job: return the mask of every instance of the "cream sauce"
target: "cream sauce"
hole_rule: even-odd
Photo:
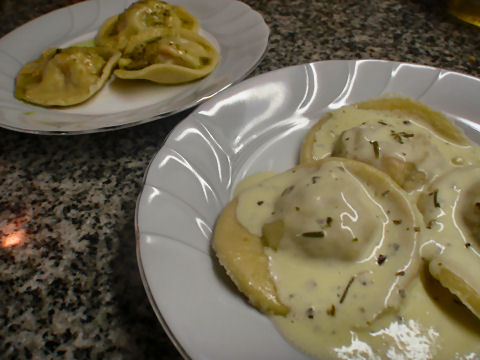
[[[262,237],[262,225],[279,220],[284,221],[284,232],[277,250],[265,248],[270,259],[271,270],[282,302],[293,309],[286,318],[293,330],[300,324],[308,325],[304,332],[314,337],[321,333],[325,344],[340,346],[347,342],[348,329],[365,327],[388,308],[399,304],[409,280],[417,273],[417,261],[413,255],[417,252],[418,216],[404,195],[386,176],[384,181],[376,178],[380,173],[369,166],[357,163],[360,168],[353,171],[343,161],[331,160],[322,164],[319,168],[298,168],[267,179],[242,191],[238,196],[237,219],[251,233]]]
[[[427,227],[424,244],[421,249],[421,254],[429,263],[430,272],[455,294],[480,318],[480,301],[479,297],[480,289],[480,244],[479,240],[480,232],[480,165],[467,167],[446,173],[437,179],[420,198],[418,204],[423,214]],[[471,294],[474,290],[477,294]]]
[[[445,140],[423,125],[380,112],[345,107],[334,112],[333,120],[326,121],[316,138],[315,153],[317,158],[325,158],[335,154],[358,159],[382,169],[381,157],[388,157],[415,164],[416,171],[425,175],[420,187],[414,188],[415,196],[409,196],[386,176],[384,181],[374,177],[361,176],[343,163],[335,160],[326,162],[319,168],[301,167],[276,176],[269,174],[249,180],[238,195],[237,219],[249,232],[265,239],[265,224],[274,224],[278,228],[273,232],[280,240],[267,242],[265,250],[270,262],[270,270],[282,302],[290,308],[288,315],[272,317],[279,331],[296,346],[309,355],[322,359],[478,359],[480,355],[480,321],[470,310],[477,310],[468,303],[471,297],[479,304],[480,244],[477,239],[480,232],[480,165],[480,152],[477,146],[463,146]],[[442,281],[441,271],[445,266],[475,292],[465,295],[465,285],[456,290],[454,282]],[[419,267],[420,256],[424,260]]]
[[[333,111],[331,116],[315,134],[315,139],[313,149],[314,158],[321,159],[331,155],[351,158],[369,163],[387,172],[392,176],[392,172],[409,171],[409,183],[404,184],[400,183],[407,191],[421,191],[425,184],[433,180],[443,172],[462,166],[478,163],[480,158],[480,149],[472,145],[462,145],[456,144],[438,135],[426,125],[409,118],[383,111],[358,109],[353,105]],[[400,169],[397,163],[404,164],[411,164],[413,169],[404,168]]]

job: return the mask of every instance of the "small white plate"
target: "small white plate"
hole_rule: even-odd
[[[458,123],[474,141],[480,143],[480,108],[478,102],[480,91],[480,79],[435,68],[411,64],[371,60],[354,61],[326,61],[286,68],[249,79],[223,92],[200,106],[172,131],[164,145],[153,159],[145,176],[143,189],[138,199],[136,212],[137,250],[140,270],[151,302],[162,324],[185,358],[217,360],[272,359],[298,360],[308,358],[287,343],[278,333],[269,319],[247,304],[226,278],[210,249],[210,238],[218,214],[231,199],[235,185],[247,175],[262,171],[284,171],[297,163],[301,143],[308,129],[328,111],[387,93],[393,93],[416,99],[444,113]]]
[[[76,134],[111,130],[139,124],[158,119],[192,107],[209,98],[245,77],[254,69],[265,53],[268,44],[269,30],[261,15],[242,2],[234,0],[170,0],[172,4],[182,5],[198,19],[201,28],[200,33],[216,47],[222,59],[212,74],[199,81],[179,86],[164,86],[147,82],[130,82],[111,79],[107,85],[94,97],[87,102],[76,106],[63,109],[48,109],[24,103],[13,97],[15,76],[24,64],[39,57],[44,49],[55,47],[63,47],[94,38],[99,28],[107,18],[120,13],[131,4],[134,0],[89,0],[51,12],[20,27],[0,39],[0,63],[3,67],[0,71],[0,127],[23,132],[46,134]]]

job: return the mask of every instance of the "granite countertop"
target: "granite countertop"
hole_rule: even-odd
[[[140,191],[144,172],[170,130],[187,115],[188,110],[175,116],[132,128],[104,133],[73,136],[43,136],[24,134],[0,129],[0,242],[0,251],[0,359],[44,358],[109,359],[180,359],[179,355],[158,322],[145,294],[137,268],[134,217],[136,198]],[[385,59],[431,65],[480,76],[480,29],[459,22],[447,15],[443,2],[436,0],[349,0],[341,1],[319,0],[244,0],[253,8],[261,13],[271,29],[270,45],[266,56],[251,76],[283,67],[312,61],[334,59]],[[4,0],[0,3],[1,11],[0,32],[2,36],[25,22],[57,8],[78,2],[74,0]],[[16,231],[23,235],[23,243],[11,246],[4,245],[5,236]]]

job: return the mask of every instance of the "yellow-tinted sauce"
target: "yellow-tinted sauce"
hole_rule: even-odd
[[[296,346],[309,355],[323,359],[478,359],[480,355],[480,321],[471,310],[476,308],[467,301],[479,296],[480,250],[478,242],[480,222],[480,168],[476,166],[480,158],[479,147],[454,144],[436,135],[432,130],[408,120],[399,123],[397,116],[347,108],[336,112],[339,121],[330,121],[318,135],[316,148],[317,158],[327,158],[334,151],[383,169],[378,155],[393,157],[415,164],[417,170],[425,175],[413,190],[416,195],[411,197],[385,174],[385,183],[377,179],[360,176],[339,161],[328,162],[319,169],[301,168],[275,176],[261,175],[244,183],[238,197],[237,220],[251,233],[262,238],[265,224],[281,224],[281,238],[264,248],[270,262],[270,270],[282,302],[291,309],[287,316],[274,316],[273,320],[280,332]],[[468,283],[470,288],[458,290],[434,270],[446,265],[450,271]]]
[[[358,109],[354,106],[347,106],[333,112],[331,117],[315,135],[313,150],[314,157],[320,159],[331,155],[350,158],[366,162],[391,174],[399,171],[392,163],[412,164],[414,169],[404,169],[400,171],[410,171],[409,178],[406,184],[399,183],[408,191],[421,191],[424,184],[433,180],[442,173],[458,167],[478,163],[480,158],[480,148],[470,145],[461,145],[453,143],[439,136],[426,125],[409,118],[403,118],[396,114],[382,111]]]

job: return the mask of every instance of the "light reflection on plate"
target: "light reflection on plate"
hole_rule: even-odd
[[[138,199],[136,211],[137,252],[139,266],[150,301],[166,331],[185,358],[218,360],[223,359],[281,359],[298,360],[309,358],[295,349],[282,338],[269,320],[244,301],[218,266],[210,249],[210,236],[219,212],[231,199],[234,188],[245,176],[262,171],[283,171],[297,164],[300,145],[308,129],[329,110],[385,94],[392,93],[417,99],[457,121],[473,140],[480,144],[478,95],[480,91],[480,79],[457,73],[420,65],[374,60],[328,61],[295,66],[257,76],[234,86],[201,105],[173,130],[166,142],[153,159],[145,176],[143,189]]]
[[[170,3],[184,6],[188,10],[197,18],[201,27],[200,34],[212,43],[220,53],[221,60],[212,74],[196,82],[177,86],[163,86],[145,81],[123,81],[112,77],[106,86],[95,96],[85,103],[68,108],[48,109],[24,103],[13,97],[15,77],[18,71],[25,63],[39,57],[42,51],[52,47],[65,47],[94,38],[98,29],[108,17],[122,12],[134,0],[88,0],[47,14],[16,29],[0,39],[0,62],[2,66],[0,73],[0,126],[9,129],[24,132],[44,134],[76,134],[111,130],[136,125],[161,118],[195,106],[245,77],[254,69],[265,53],[268,44],[269,30],[261,15],[243,3],[235,0],[171,0]],[[21,46],[27,42],[30,46]]]

